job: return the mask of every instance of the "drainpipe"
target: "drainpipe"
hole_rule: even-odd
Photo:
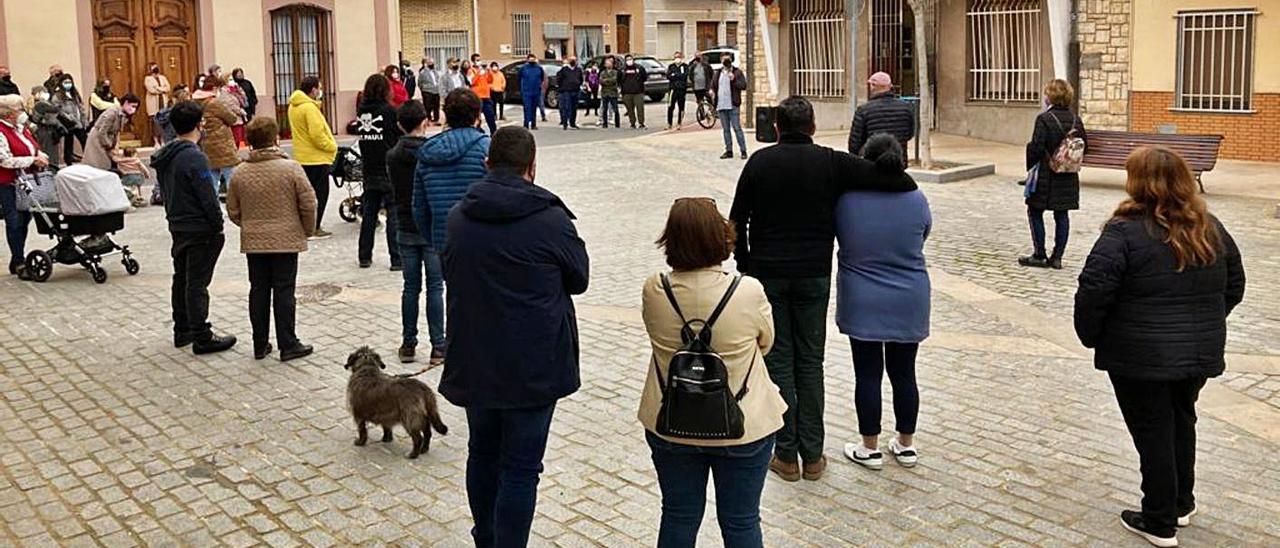
[[[746,6],[745,22],[746,26],[746,70],[748,86],[746,100],[746,113],[747,127],[755,128],[754,97],[756,88],[755,75],[755,3],[759,0],[745,0]]]
[[[859,21],[862,4],[862,0],[845,0],[845,8],[847,16],[848,26],[847,30],[850,44],[850,54],[847,73],[848,77],[847,88],[849,95],[849,120],[852,121],[858,105],[857,100],[857,92],[859,81],[857,68],[858,38]]]
[[[478,18],[478,4],[479,0],[472,0],[472,22],[473,26],[474,48],[473,53],[480,53],[480,36]]]

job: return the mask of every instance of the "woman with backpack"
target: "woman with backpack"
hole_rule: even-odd
[[[759,508],[761,495],[773,450],[775,432],[782,427],[786,405],[765,367],[764,358],[774,343],[773,313],[760,281],[726,272],[721,265],[729,257],[735,242],[734,229],[710,198],[681,198],[673,204],[663,233],[657,241],[673,271],[648,278],[643,289],[642,314],[653,351],[638,415],[646,433],[662,494],[662,516],[657,546],[694,547],[705,508],[708,473],[714,474],[718,520],[725,546],[762,547]]]
[[[1032,138],[1026,147],[1026,165],[1028,177],[1024,194],[1026,203],[1033,247],[1032,255],[1019,258],[1019,264],[1028,267],[1061,269],[1063,256],[1070,233],[1069,211],[1079,209],[1080,182],[1078,173],[1087,138],[1082,120],[1071,111],[1070,107],[1075,97],[1075,92],[1069,83],[1061,79],[1054,79],[1045,86],[1043,92],[1045,110],[1036,117]],[[1055,227],[1054,247],[1051,254],[1046,253],[1045,211],[1053,211]]]

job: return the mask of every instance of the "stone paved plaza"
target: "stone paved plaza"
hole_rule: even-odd
[[[470,521],[464,487],[466,431],[463,411],[446,404],[442,414],[452,430],[417,461],[406,461],[407,441],[356,447],[344,400],[346,354],[365,343],[391,357],[399,343],[399,286],[379,239],[373,270],[356,268],[356,226],[336,219],[337,189],[325,221],[336,237],[316,243],[300,262],[299,335],[317,347],[316,355],[287,364],[252,360],[247,313],[247,274],[233,225],[212,289],[212,322],[242,340],[232,352],[201,358],[170,346],[168,239],[159,207],[134,212],[119,239],[133,247],[143,267],[135,278],[112,262],[107,284],[95,286],[84,271],[61,266],[44,285],[0,277],[0,546],[349,545],[468,546]],[[934,284],[933,336],[920,350],[922,464],[911,471],[890,463],[878,473],[847,463],[840,448],[855,436],[850,348],[832,326],[827,344],[827,475],[822,481],[789,484],[770,477],[761,503],[767,546],[1141,546],[1118,524],[1118,512],[1139,502],[1137,460],[1107,382],[1075,338],[1070,319],[1076,274],[1102,223],[1123,193],[1119,188],[1086,187],[1064,271],[1019,270],[1014,259],[1028,248],[1020,188],[997,176],[967,183],[925,186],[936,220],[928,250]],[[727,213],[742,161],[718,161],[718,132],[583,134],[568,141],[557,128],[540,132],[539,182],[560,194],[576,214],[593,263],[591,290],[579,300],[583,389],[557,407],[532,541],[539,546],[641,546],[654,544],[660,508],[657,481],[635,412],[649,361],[639,302],[641,280],[664,265],[653,243],[674,197],[711,195]],[[1245,300],[1230,321],[1229,374],[1212,381],[1202,397],[1197,491],[1201,512],[1179,536],[1187,546],[1278,546],[1280,537],[1280,229],[1267,201],[1210,195],[1211,206],[1233,232],[1242,249],[1250,282]],[[721,544],[710,505],[701,537],[707,547]],[[839,146],[844,136],[829,135],[823,141]],[[424,377],[434,387],[437,369]]]

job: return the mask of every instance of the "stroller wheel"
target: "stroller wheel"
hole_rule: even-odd
[[[53,263],[51,256],[44,250],[36,250],[29,253],[26,259],[25,264],[26,271],[33,281],[40,282],[44,282],[48,280],[52,273]]]
[[[140,271],[140,266],[137,260],[130,256],[126,256],[122,261],[126,271],[130,275],[135,275]]]
[[[359,203],[358,198],[350,197],[345,199],[340,203],[339,210],[339,215],[344,221],[356,223],[358,216]]]
[[[90,263],[89,268],[94,282],[100,284],[106,283],[107,278],[107,272],[97,263]]]

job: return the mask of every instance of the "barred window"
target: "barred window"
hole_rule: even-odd
[[[1042,44],[1041,0],[971,0],[967,15],[968,23],[969,99],[977,101],[1038,102],[1040,93]]]
[[[789,23],[791,42],[791,90],[792,94],[815,98],[840,98],[846,95],[846,59],[849,49],[847,44],[844,0],[795,0],[795,11]]]
[[[511,13],[512,27],[512,55],[519,57],[526,56],[532,52],[531,47],[531,14],[527,13]]]
[[[425,31],[425,42],[424,53],[426,57],[436,59],[440,66],[445,66],[448,59],[454,58],[459,59],[467,58],[469,47],[468,31]]]
[[[1255,55],[1254,51],[1256,10],[1207,10],[1183,11],[1178,13],[1177,76],[1176,83],[1175,108],[1202,111],[1238,112],[1251,110],[1253,87]]]

